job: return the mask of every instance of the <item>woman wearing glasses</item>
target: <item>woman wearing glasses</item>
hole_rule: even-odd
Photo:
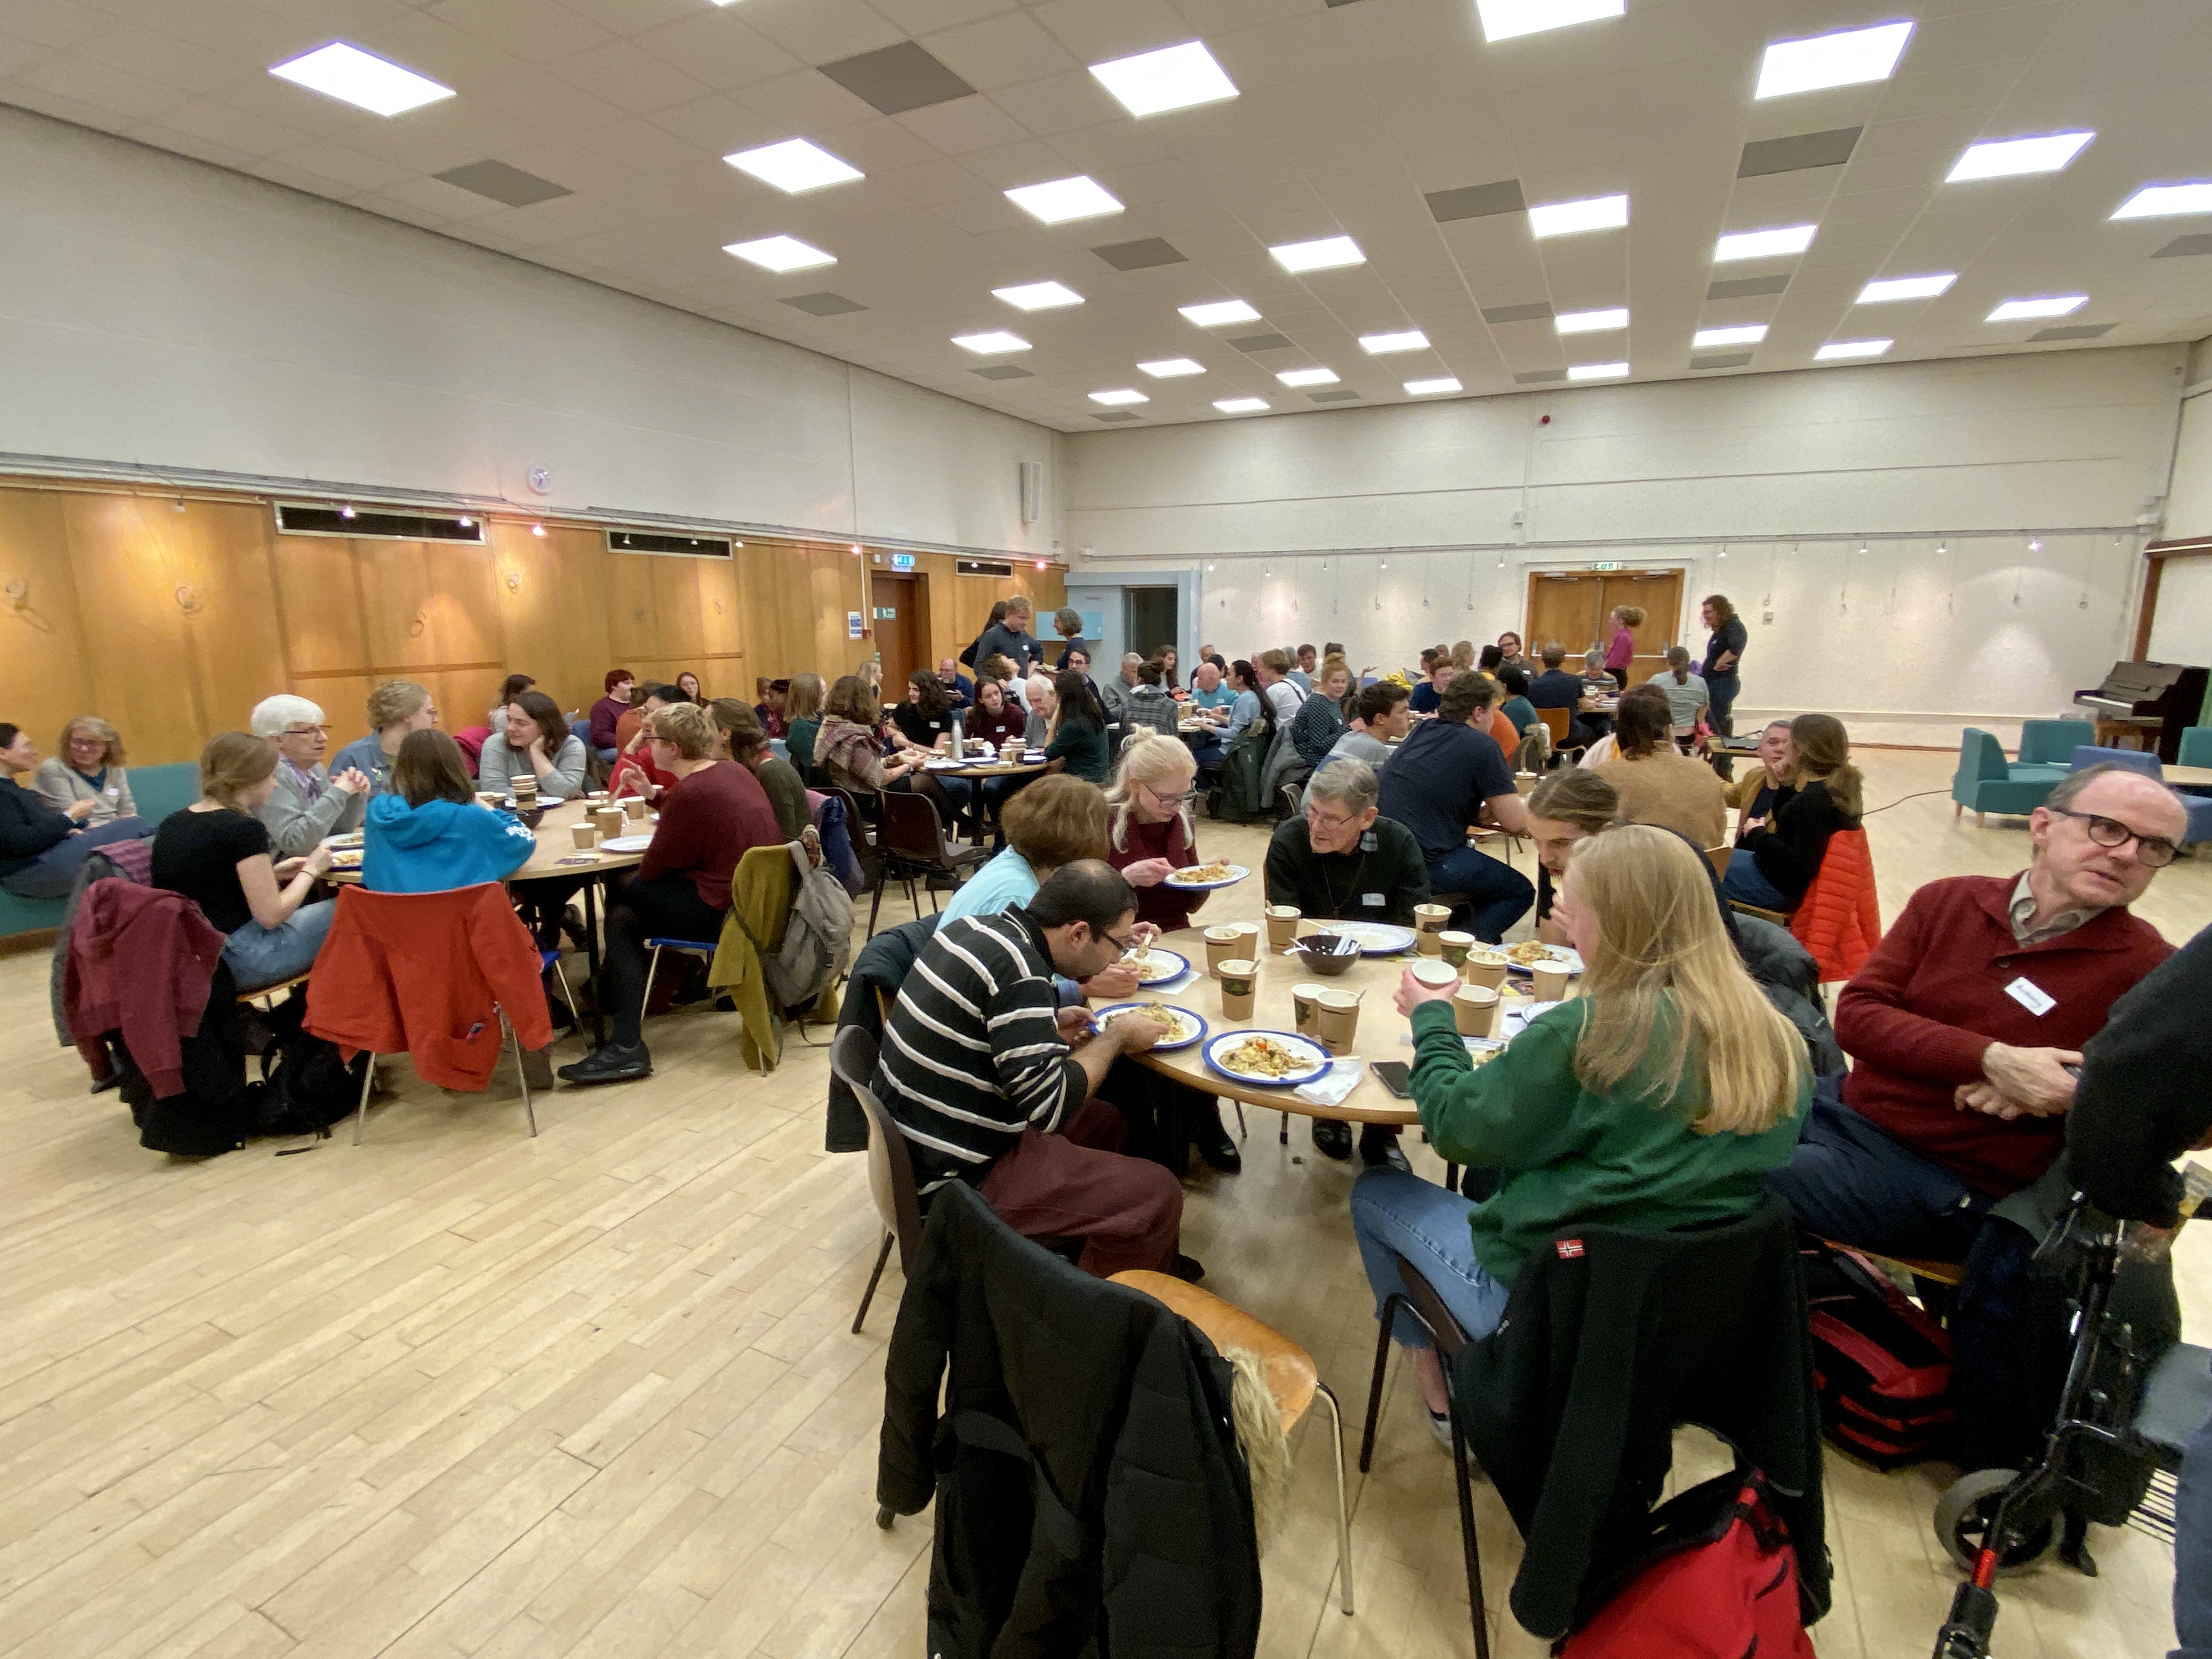
[[[1406,827],[1377,813],[1378,783],[1373,769],[1355,758],[1340,757],[1314,775],[1305,792],[1303,814],[1277,826],[1265,864],[1267,902],[1297,906],[1307,919],[1368,921],[1411,926],[1415,905],[1428,902],[1430,889],[1420,847]]]
[[[1196,765],[1189,750],[1181,739],[1148,730],[1134,733],[1125,748],[1107,799],[1110,814],[1110,863],[1122,873],[1138,894],[1138,919],[1168,932],[1190,926],[1191,914],[1208,895],[1169,885],[1165,878],[1176,870],[1199,864],[1189,795],[1195,783]]]
[[[1741,824],[1723,887],[1727,897],[1766,909],[1794,913],[1822,866],[1829,839],[1836,831],[1859,828],[1863,805],[1862,774],[1850,761],[1848,735],[1841,722],[1827,714],[1806,714],[1791,721],[1784,760],[1784,781],[1770,816]]]
[[[343,769],[332,776],[323,763],[328,746],[328,728],[323,709],[311,701],[296,696],[279,695],[264,699],[252,710],[249,723],[252,734],[272,743],[279,757],[271,789],[256,809],[267,830],[275,854],[282,858],[304,855],[329,835],[361,829],[374,781],[358,769]]]

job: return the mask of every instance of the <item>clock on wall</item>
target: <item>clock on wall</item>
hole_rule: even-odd
[[[531,467],[526,473],[526,479],[529,488],[534,492],[542,495],[550,494],[552,482],[550,468],[539,465]]]

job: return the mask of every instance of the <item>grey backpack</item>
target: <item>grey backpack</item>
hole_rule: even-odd
[[[852,954],[852,936],[856,914],[852,898],[827,862],[811,864],[804,842],[793,842],[786,848],[794,860],[796,878],[792,908],[781,949],[765,958],[764,966],[775,1004],[780,1008],[808,1008],[847,970]]]

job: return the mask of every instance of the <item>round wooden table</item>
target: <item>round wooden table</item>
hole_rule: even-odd
[[[929,775],[961,778],[988,778],[1023,775],[1043,772],[1049,763],[993,761],[966,763],[953,766],[926,763],[922,769]]]
[[[1418,958],[1411,950],[1397,957],[1362,958],[1342,975],[1326,977],[1315,974],[1298,958],[1263,945],[1253,1018],[1231,1021],[1222,1012],[1220,983],[1204,972],[1205,948],[1201,929],[1186,929],[1163,935],[1157,943],[1191,960],[1196,975],[1174,993],[1142,988],[1127,1001],[1157,1000],[1192,1010],[1207,1023],[1207,1037],[1187,1048],[1167,1052],[1145,1051],[1131,1058],[1200,1091],[1278,1111],[1352,1122],[1403,1126],[1419,1122],[1413,1103],[1394,1097],[1366,1066],[1369,1061],[1394,1060],[1412,1063],[1408,1020],[1395,1007],[1395,996],[1404,969]],[[1352,1055],[1363,1064],[1360,1080],[1340,1104],[1327,1107],[1300,1099],[1294,1087],[1271,1086],[1231,1079],[1207,1066],[1201,1054],[1206,1042],[1223,1031],[1260,1030],[1296,1033],[1291,987],[1305,982],[1364,994]],[[1510,982],[1503,993],[1507,1007],[1526,994]]]

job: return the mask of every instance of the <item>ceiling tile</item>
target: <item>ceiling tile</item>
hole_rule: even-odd
[[[1824,131],[1770,138],[1745,144],[1741,151],[1736,177],[1744,179],[1844,165],[1850,159],[1863,129],[1856,126]]]
[[[495,159],[466,164],[434,175],[438,179],[508,207],[524,207],[572,193],[567,186],[543,179]]]
[[[817,317],[841,316],[866,311],[868,307],[833,292],[823,291],[782,298],[781,303]]]
[[[908,40],[820,65],[822,73],[885,115],[896,115],[971,95],[976,89],[915,42]]]

